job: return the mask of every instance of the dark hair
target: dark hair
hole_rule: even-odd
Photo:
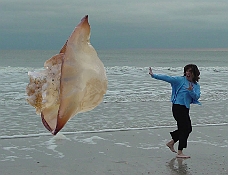
[[[186,76],[186,71],[190,69],[191,69],[192,72],[194,76],[193,78],[193,82],[195,83],[199,81],[200,77],[199,78],[200,72],[198,68],[195,64],[189,64],[185,66],[184,69],[184,76]]]

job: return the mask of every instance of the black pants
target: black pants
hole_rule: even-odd
[[[177,127],[178,129],[172,132],[170,132],[171,136],[174,141],[175,142],[179,141],[178,150],[182,150],[187,147],[187,140],[189,136],[189,135],[192,131],[192,127],[190,118],[189,113],[189,109],[187,108],[183,105],[173,104],[172,109],[173,115],[175,119],[177,122]]]

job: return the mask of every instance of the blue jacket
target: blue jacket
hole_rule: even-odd
[[[174,103],[176,99],[176,95],[180,89],[184,84],[187,80],[188,81],[185,76],[173,76],[163,75],[153,74],[151,77],[156,79],[165,81],[171,84],[172,89],[171,102]],[[191,103],[196,104],[201,104],[198,100],[200,97],[200,85],[196,82],[197,83],[193,83],[193,90],[188,90],[189,93],[185,96],[184,101],[185,104],[184,105],[188,108],[190,108],[190,105]]]

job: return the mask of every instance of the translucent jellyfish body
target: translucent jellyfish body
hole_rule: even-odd
[[[58,133],[70,118],[74,117],[77,113],[84,112],[91,110],[101,103],[106,92],[107,88],[107,78],[105,69],[103,64],[97,55],[97,53],[90,43],[90,26],[88,22],[88,16],[85,16],[77,26],[59,53],[48,60],[44,64],[44,70],[37,72],[28,72],[30,80],[26,90],[28,96],[27,100],[29,104],[36,108],[36,112],[41,115],[42,121],[45,127],[54,135]]]

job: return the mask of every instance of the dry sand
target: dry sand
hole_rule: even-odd
[[[198,175],[207,174],[214,175],[228,174],[228,126],[209,126],[205,127],[193,127],[193,132],[190,136],[188,146],[184,153],[192,157],[189,159],[175,159],[176,154],[171,152],[164,144],[170,139],[169,132],[176,128],[166,128],[142,130],[137,130],[95,133],[81,133],[65,135],[66,138],[61,134],[55,138],[52,136],[45,136],[25,138],[9,139],[1,139],[0,142],[1,149],[0,154],[0,175],[73,175],[71,174],[80,175],[146,175],[150,174],[154,175],[158,175],[162,174],[167,175]]]

